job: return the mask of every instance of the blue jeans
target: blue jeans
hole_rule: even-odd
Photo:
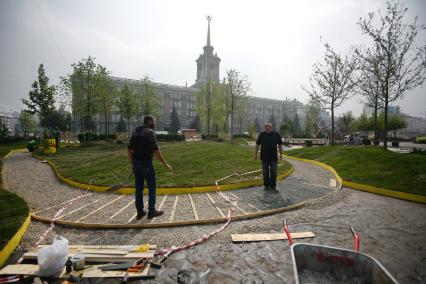
[[[155,170],[152,161],[144,161],[133,159],[133,169],[135,177],[135,185],[136,189],[135,194],[135,201],[137,212],[138,214],[142,214],[144,208],[143,199],[144,182],[146,180],[148,188],[148,209],[150,212],[155,211],[156,197],[156,179]]]
[[[276,187],[277,173],[277,160],[262,160],[263,181],[264,186],[268,188],[274,188]]]

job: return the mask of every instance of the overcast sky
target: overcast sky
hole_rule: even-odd
[[[35,78],[38,65],[43,62],[52,84],[57,84],[60,77],[70,72],[71,64],[89,55],[95,57],[97,62],[107,67],[114,76],[137,79],[147,74],[157,82],[180,85],[193,85],[196,74],[196,59],[205,45],[207,25],[205,17],[208,13],[213,17],[211,29],[212,44],[221,59],[221,77],[225,77],[226,69],[233,68],[248,76],[252,83],[253,94],[260,97],[280,99],[295,98],[305,103],[309,99],[300,86],[307,83],[314,62],[321,59],[322,51],[320,36],[340,51],[344,51],[354,44],[368,43],[368,38],[362,36],[356,23],[361,16],[366,17],[368,12],[384,9],[385,1],[370,0],[298,1],[199,1],[116,1],[58,0],[54,1],[38,0],[0,0],[0,106],[16,110],[22,109],[21,98],[26,97],[31,85]],[[407,94],[403,100],[398,102],[403,112],[416,116],[426,116],[426,85]],[[408,20],[418,16],[420,23],[426,24],[426,0],[407,0]],[[361,98],[352,98],[337,113],[350,110],[357,114],[362,111]],[[426,36],[423,32],[418,39],[418,45],[426,43]]]

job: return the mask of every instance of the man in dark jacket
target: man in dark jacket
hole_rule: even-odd
[[[148,191],[148,218],[150,219],[163,214],[163,211],[156,210],[155,206],[156,202],[156,181],[155,170],[152,161],[154,155],[167,169],[172,170],[171,166],[164,159],[158,146],[154,131],[155,125],[155,118],[150,115],[145,115],[143,119],[143,126],[137,126],[133,132],[128,147],[128,156],[131,163],[132,164],[135,177],[135,185],[136,189],[135,196],[135,200],[137,212],[137,220],[141,219],[146,213],[143,207],[143,199],[144,181],[147,181]]]
[[[265,131],[261,132],[258,137],[256,143],[254,157],[256,161],[259,148],[261,148],[260,154],[260,158],[262,162],[263,179],[264,189],[267,190],[271,189],[276,191],[277,169],[277,163],[278,159],[277,150],[277,145],[280,153],[280,160],[282,160],[282,145],[283,143],[280,134],[272,129],[272,124],[268,122],[264,124]]]

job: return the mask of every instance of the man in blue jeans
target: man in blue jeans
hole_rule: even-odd
[[[164,159],[158,146],[154,131],[155,125],[155,118],[150,115],[145,115],[143,119],[143,125],[136,127],[131,136],[130,142],[128,146],[128,157],[133,167],[133,171],[135,176],[135,188],[136,186],[135,199],[137,214],[136,219],[140,220],[147,213],[144,211],[143,198],[144,181],[147,181],[148,191],[148,219],[150,219],[163,214],[163,211],[156,210],[155,206],[156,202],[156,176],[152,161],[154,155],[167,169],[172,170],[171,166]]]
[[[273,131],[272,124],[268,122],[264,124],[265,131],[260,133],[257,139],[255,148],[254,159],[257,160],[257,154],[260,146],[261,149],[260,154],[260,158],[262,162],[263,182],[265,190],[272,190],[277,191],[276,187],[277,173],[277,162],[278,158],[277,151],[277,146],[280,153],[280,160],[282,160],[282,139],[279,133],[275,131]]]

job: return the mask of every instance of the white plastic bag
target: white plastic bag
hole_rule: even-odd
[[[37,259],[39,267],[39,276],[50,276],[62,271],[64,267],[68,257],[68,245],[69,241],[60,236],[55,238],[52,245],[42,248],[37,252]]]

